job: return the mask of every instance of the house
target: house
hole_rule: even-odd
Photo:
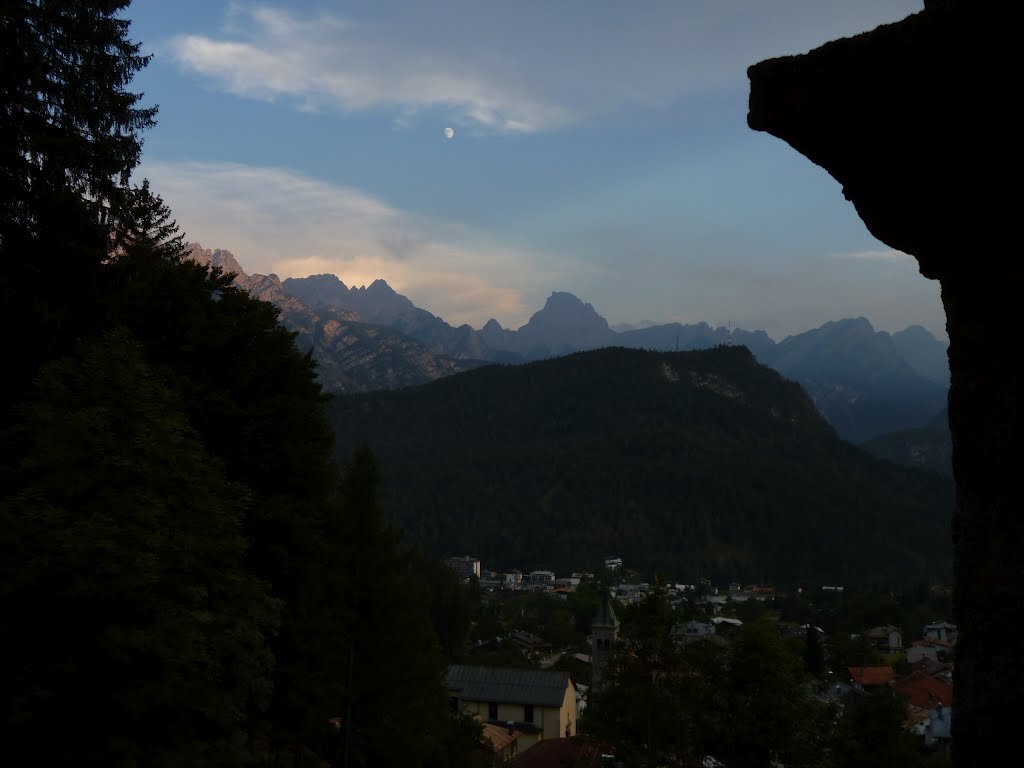
[[[927,641],[930,646],[936,650],[937,657],[941,660],[946,660],[953,655],[953,644],[950,640],[932,639]]]
[[[892,625],[873,627],[865,633],[867,640],[879,650],[884,653],[892,653],[900,651],[903,647],[902,640],[902,634],[898,628]]]
[[[679,624],[673,627],[672,634],[674,639],[689,638],[694,638],[715,634],[715,625],[710,622],[705,622],[697,620],[691,620],[683,624]]]
[[[854,685],[862,690],[869,690],[887,685],[894,679],[894,672],[891,666],[860,666],[847,668]]]
[[[576,686],[567,672],[547,670],[452,665],[446,672],[446,688],[456,710],[471,715],[479,716],[483,721],[506,726],[522,733],[518,740],[518,751],[523,751],[539,741],[567,737],[576,734]]]
[[[468,579],[475,575],[479,579],[481,575],[481,567],[479,558],[467,556],[463,557],[451,557],[446,560],[446,565],[454,571],[462,579]]]
[[[551,650],[551,644],[538,636],[526,631],[518,630],[509,634],[507,639],[519,649],[525,656],[529,657],[547,651]]]
[[[930,641],[938,641],[949,644],[946,647],[956,644],[958,635],[957,626],[948,622],[943,621],[924,626],[924,638]]]
[[[924,734],[926,746],[938,746],[948,757],[952,741],[952,709],[950,705],[936,707],[930,710],[928,723]]]
[[[555,580],[555,576],[554,572],[546,570],[533,570],[529,575],[528,580],[530,584],[551,585]]]
[[[916,664],[926,659],[938,662],[938,650],[930,644],[924,641],[915,641],[912,645],[906,648],[905,653],[908,662],[912,665]]]

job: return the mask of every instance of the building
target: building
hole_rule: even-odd
[[[595,690],[599,689],[603,682],[603,674],[611,655],[613,647],[617,641],[619,636],[620,623],[613,609],[607,589],[602,589],[598,610],[592,621],[591,630],[591,651],[592,686]]]
[[[929,659],[938,663],[938,652],[936,648],[924,641],[914,641],[913,644],[905,649],[906,659],[912,665],[920,662],[925,659]]]
[[[490,723],[505,726],[522,734],[518,739],[517,750],[521,752],[539,741],[573,736],[576,732],[576,686],[567,672],[547,670],[451,665],[446,674],[446,687],[455,709]]]
[[[867,631],[865,635],[867,640],[882,653],[893,653],[903,650],[902,635],[899,629],[892,625],[874,627]]]
[[[672,632],[674,639],[691,638],[696,638],[708,636],[715,634],[715,625],[710,622],[705,622],[697,620],[691,620],[683,624],[675,625]]]
[[[604,559],[604,569],[608,571],[620,571],[623,566],[623,562],[621,558],[615,557]]]
[[[447,566],[451,568],[461,579],[468,579],[475,575],[479,579],[481,575],[480,559],[466,556],[464,557],[453,557],[449,558],[445,561]]]
[[[924,638],[933,641],[938,641],[952,645],[956,644],[958,635],[957,626],[948,622],[943,621],[924,626]]]
[[[528,579],[530,584],[540,584],[551,585],[555,580],[555,576],[554,572],[545,570],[535,570],[530,572]]]

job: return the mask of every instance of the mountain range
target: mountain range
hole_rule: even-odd
[[[236,282],[255,296],[275,303],[281,310],[281,322],[298,334],[297,342],[317,360],[323,385],[330,391],[344,393],[389,389],[424,383],[488,363],[521,363],[610,346],[667,351],[703,349],[719,345],[746,346],[760,362],[802,385],[819,410],[844,439],[858,443],[893,431],[925,427],[945,407],[949,381],[946,344],[918,325],[894,334],[875,330],[865,318],[839,320],[777,342],[762,330],[714,328],[705,323],[687,324],[672,323],[622,331],[613,330],[593,306],[566,292],[555,292],[520,329],[505,329],[493,318],[478,330],[466,325],[455,327],[411,302],[380,279],[365,287],[347,287],[337,276],[326,274],[281,280],[275,275],[247,275],[229,251],[205,249],[192,243],[188,257],[237,275]]]

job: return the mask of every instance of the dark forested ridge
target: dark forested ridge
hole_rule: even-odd
[[[521,366],[490,366],[406,390],[337,397],[331,407],[340,453],[367,439],[382,458],[385,509],[416,540],[438,553],[472,552],[492,566],[588,568],[609,553],[683,577],[709,576],[786,581],[824,579],[850,583],[950,576],[949,519],[953,502],[951,482],[882,462],[839,440],[800,387],[757,363],[744,347],[720,347],[705,351],[665,353],[609,348]]]
[[[920,428],[902,430],[881,435],[866,442],[862,447],[871,454],[897,464],[921,468],[948,476],[952,476],[952,437],[949,426],[949,415],[947,409],[943,409],[928,425]]]

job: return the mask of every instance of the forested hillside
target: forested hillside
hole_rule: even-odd
[[[949,577],[949,522],[953,501],[950,481],[882,462],[839,440],[800,387],[757,363],[744,347],[721,347],[705,351],[668,353],[608,348],[521,366],[489,366],[416,388],[335,398],[331,411],[341,454],[365,440],[379,453],[384,467],[384,508],[412,537],[437,553],[474,553],[492,567],[594,568],[606,554],[619,555],[633,564],[689,579],[699,576],[791,582],[822,578],[846,583]]]

